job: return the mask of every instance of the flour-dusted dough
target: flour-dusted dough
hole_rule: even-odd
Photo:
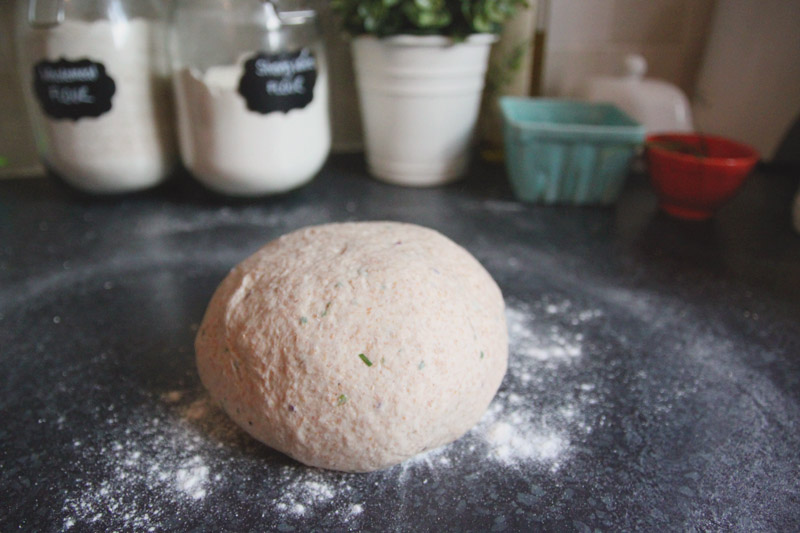
[[[344,471],[371,471],[394,465],[419,453],[453,441],[470,429],[481,417],[496,392],[506,371],[508,342],[502,294],[492,278],[467,251],[435,231],[410,224],[387,222],[363,222],[324,225],[297,230],[270,243],[230,271],[212,298],[195,342],[198,368],[203,383],[235,422],[257,439],[308,465]]]

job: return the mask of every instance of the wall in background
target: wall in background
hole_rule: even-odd
[[[715,0],[550,0],[546,49],[545,54],[543,91],[546,96],[575,96],[584,82],[591,76],[619,74],[626,54],[637,53],[645,57],[648,63],[648,77],[660,78],[675,84],[692,97],[708,30],[711,24]]]
[[[23,102],[22,89],[17,73],[13,43],[16,0],[0,0],[0,158],[4,159],[4,165],[0,166],[0,175],[38,174],[42,172],[35,149],[29,121]]]
[[[583,83],[591,76],[619,74],[626,54],[634,53],[642,54],[648,61],[648,77],[659,78],[677,85],[690,98],[696,129],[727,136],[755,146],[765,160],[771,160],[794,122],[800,119],[800,3],[796,0],[602,0],[550,0],[547,43],[545,53],[544,92],[545,96],[564,97],[577,96]]]
[[[700,130],[724,135],[747,143],[758,149],[764,159],[771,160],[793,123],[800,118],[800,0],[725,0],[718,3],[699,75],[693,108],[696,127]]]

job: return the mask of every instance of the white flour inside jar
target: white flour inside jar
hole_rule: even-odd
[[[74,186],[94,192],[122,192],[144,188],[157,184],[170,174],[177,160],[173,123],[172,97],[165,55],[162,48],[163,28],[158,23],[143,19],[135,19],[118,23],[101,20],[92,22],[67,20],[52,29],[34,29],[30,31],[27,54],[33,63],[88,60],[102,66],[114,84],[110,110],[99,115],[77,118],[55,118],[46,112],[40,99],[30,103],[36,115],[38,143],[46,164]],[[25,75],[34,76],[34,65],[29,65]],[[92,95],[82,94],[81,98],[91,102]]]
[[[179,134],[181,153],[184,163],[194,176],[212,189],[234,195],[248,195],[284,192],[308,182],[321,168],[329,152],[331,140],[328,106],[327,71],[322,58],[318,58],[318,74],[310,103],[301,108],[292,109],[287,112],[275,111],[264,114],[250,110],[238,89],[243,70],[240,64],[211,67],[202,73],[195,69],[186,68],[175,74]]]

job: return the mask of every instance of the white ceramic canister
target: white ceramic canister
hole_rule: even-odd
[[[323,46],[314,10],[279,11],[277,2],[258,0],[177,0],[172,17],[170,43],[178,121],[180,151],[184,164],[195,177],[212,190],[233,196],[251,196],[283,192],[305,184],[317,174],[327,158],[331,145],[327,69]]]
[[[644,77],[647,70],[647,62],[643,56],[636,54],[625,56],[624,65],[625,72],[623,76],[601,76],[590,78],[580,94],[589,101],[612,103],[644,125],[648,134],[668,132],[687,132],[693,130],[691,108],[686,95],[676,86],[666,81]]]
[[[71,185],[91,193],[122,193],[151,187],[163,181],[174,169],[177,159],[173,127],[174,119],[165,44],[165,22],[160,3],[153,0],[30,0],[21,3],[23,23],[19,25],[18,44],[20,69],[31,109],[38,151],[46,166]]]

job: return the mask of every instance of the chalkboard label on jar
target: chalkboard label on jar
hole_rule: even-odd
[[[243,75],[240,80],[238,91],[245,100],[248,109],[263,114],[279,111],[285,113],[291,110],[305,108],[313,99],[313,92],[317,76],[317,63],[314,55],[307,47],[299,51],[274,54],[256,54],[245,62]]]
[[[107,74],[104,64],[85,59],[71,61],[63,58],[54,62],[43,60],[34,65],[34,91],[45,114],[54,119],[68,119],[76,121],[88,117],[98,117],[111,110],[116,87],[114,80]]]

